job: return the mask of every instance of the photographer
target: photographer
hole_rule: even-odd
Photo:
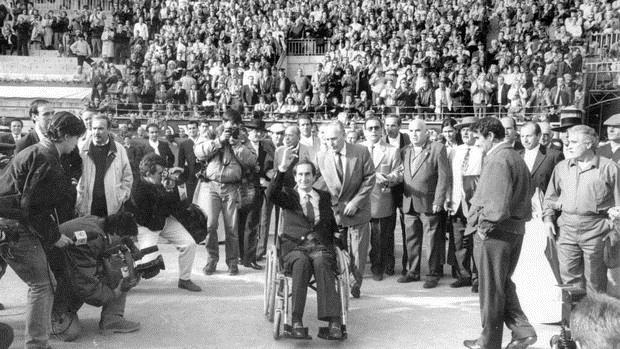
[[[239,197],[238,191],[245,169],[255,168],[257,161],[256,153],[238,140],[241,122],[241,115],[236,111],[228,109],[223,116],[222,125],[217,129],[218,137],[214,140],[207,140],[202,137],[194,147],[194,151],[198,160],[205,162],[201,176],[201,181],[196,189],[195,202],[203,211],[208,218],[207,237],[206,247],[208,252],[208,259],[203,271],[207,276],[215,272],[219,256],[217,229],[218,229],[218,218],[221,211],[224,219],[226,240],[225,244],[226,260],[230,275],[238,275],[239,250],[237,213]]]
[[[136,285],[138,279],[135,273],[122,274],[121,267],[114,259],[120,249],[126,245],[126,239],[136,238],[138,231],[136,221],[130,213],[119,213],[102,218],[95,216],[85,216],[63,223],[59,228],[61,234],[71,239],[75,237],[76,243],[63,250],[63,259],[60,268],[61,272],[55,274],[58,285],[55,292],[52,319],[52,332],[62,341],[72,341],[78,337],[81,330],[77,313],[84,303],[102,308],[99,328],[103,331],[118,333],[127,333],[139,330],[141,324],[123,319],[127,292]],[[133,271],[133,258],[126,262],[132,265],[126,270]],[[79,241],[80,232],[86,241]]]
[[[141,248],[149,247],[155,245],[160,237],[167,240],[175,246],[179,252],[179,274],[178,288],[198,293],[202,289],[190,280],[195,255],[196,243],[190,234],[172,214],[182,205],[175,181],[168,177],[168,173],[164,173],[166,164],[162,157],[154,153],[149,153],[141,160],[139,168],[141,177],[136,183],[132,191],[128,209],[134,212],[138,225],[138,241]],[[155,259],[155,254],[150,254],[144,257],[143,264]]]

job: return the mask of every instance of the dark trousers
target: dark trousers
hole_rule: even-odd
[[[20,56],[29,56],[28,43],[29,45],[29,37],[25,37],[17,36],[17,54]]]
[[[471,279],[473,283],[478,281],[478,273],[475,262],[473,259],[473,234],[465,236],[464,233],[467,221],[463,214],[462,210],[459,206],[459,209],[451,219],[453,219],[453,232],[455,265],[457,269],[457,274],[458,278]]]
[[[329,251],[323,247],[316,247],[306,250],[300,249],[296,249],[288,253],[284,258],[284,264],[285,272],[292,276],[292,317],[293,321],[301,321],[302,319],[305,306],[308,286],[312,276],[314,274],[316,282],[317,298],[317,311],[318,319],[324,321],[328,321],[341,316],[341,307],[340,298],[337,293],[335,283],[336,257],[333,251]]]
[[[429,245],[429,262],[429,277],[434,278],[439,278],[443,272],[443,261],[445,254],[445,239],[443,235],[442,220],[445,215],[440,214],[420,213],[410,215],[410,222],[407,222],[406,241],[409,274],[419,276],[420,272],[422,249],[423,237],[426,236]]]
[[[535,335],[535,330],[530,324],[520,305],[516,291],[515,285],[511,278],[517,264],[521,250],[524,235],[516,233],[495,230],[490,232],[484,241],[476,232],[474,239],[474,257],[480,273],[479,290],[482,324],[482,332],[478,340],[479,344],[485,349],[497,349],[501,348],[504,322],[512,332],[512,338],[517,339]]]
[[[258,235],[259,226],[261,215],[261,211],[264,194],[264,189],[258,188],[252,204],[245,208],[238,211],[238,229],[240,257],[243,265],[256,262],[257,253]]]
[[[258,241],[259,241],[256,254],[258,258],[262,258],[266,253],[268,244],[268,240],[270,229],[271,216],[274,206],[272,202],[264,197],[262,202],[260,222],[259,237]],[[275,207],[276,215],[275,213],[276,224],[279,217],[279,207]],[[261,191],[264,193],[264,190]]]
[[[394,253],[394,235],[396,215],[380,218],[374,218],[370,220],[371,228],[371,247],[369,255],[371,264],[371,270],[373,274],[382,274],[388,270],[394,270],[394,264],[395,260]]]

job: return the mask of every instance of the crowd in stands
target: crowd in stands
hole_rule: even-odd
[[[464,112],[481,116],[493,112],[522,119],[547,120],[567,106],[583,107],[584,97],[581,69],[587,34],[619,31],[618,2],[587,1],[491,1],[477,0],[388,2],[384,1],[332,1],[328,2],[242,1],[189,2],[152,0],[144,2],[122,3],[105,14],[100,8],[50,12],[41,16],[32,4],[0,5],[0,49],[7,54],[27,54],[29,44],[58,49],[61,55],[71,54],[69,47],[82,32],[92,48],[92,57],[101,57],[93,66],[91,108],[158,118],[192,118],[231,108],[241,111],[259,110],[274,118],[284,118],[293,113],[312,112],[327,120],[344,110],[361,118],[370,110],[380,113],[398,112],[406,117],[421,115],[428,119],[443,119],[446,114]],[[315,39],[304,53],[325,52],[322,64],[315,68],[297,71],[293,77],[277,65],[280,55],[286,52],[286,39]]]

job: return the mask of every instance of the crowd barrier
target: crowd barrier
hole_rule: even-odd
[[[620,90],[620,60],[611,61],[611,59],[599,62],[588,62],[584,63],[585,79],[586,87],[588,91],[598,90],[599,91],[615,91]]]
[[[588,35],[588,54],[593,55],[597,55],[602,58],[605,58],[611,56],[620,56],[620,52],[618,50],[618,43],[620,40],[620,31],[616,31],[611,33],[594,33]]]
[[[323,56],[327,51],[328,53],[331,45],[330,41],[326,38],[321,38],[317,39],[311,38],[313,39],[287,39],[287,48],[286,53],[290,56]]]

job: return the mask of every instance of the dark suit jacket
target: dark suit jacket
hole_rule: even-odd
[[[246,104],[247,105],[253,105],[258,103],[259,89],[255,90],[251,87],[247,85],[243,85],[241,89],[240,95],[242,102]]]
[[[79,152],[77,145],[72,152],[68,154],[63,154],[60,158],[62,166],[68,176],[73,179],[77,180],[81,177],[82,171],[82,160],[79,154]],[[39,142],[39,138],[35,130],[33,130],[26,135],[27,136],[22,137],[15,147],[15,155],[16,155],[23,150],[28,147]]]
[[[557,150],[553,149],[549,149],[541,145],[533,166],[531,173],[531,180],[532,189],[539,188],[543,194],[545,192],[554,169],[557,164],[564,159],[563,154]],[[525,153],[524,149],[518,152],[523,157]]]
[[[9,156],[13,154],[14,152],[15,146],[15,142],[13,137],[11,133],[5,133],[0,135],[0,154],[3,154]]]
[[[402,206],[404,213],[431,213],[433,205],[443,206],[446,200],[448,189],[452,180],[451,170],[445,146],[440,143],[427,141],[423,148],[422,152],[419,156],[423,158],[419,161],[416,161],[416,167],[412,169],[412,164],[414,153],[414,147],[410,145],[401,150],[401,158],[403,162],[404,173],[403,174],[404,193]]]
[[[468,216],[468,231],[476,231],[483,236],[495,229],[512,233],[524,233],[525,222],[531,219],[531,198],[533,193],[529,171],[524,161],[515,150],[506,143],[502,143],[485,158],[485,163],[479,180],[479,184],[471,201],[472,206]]]
[[[337,224],[331,206],[331,196],[328,192],[315,189],[319,194],[319,219],[318,223],[310,222],[305,215],[301,206],[299,194],[295,188],[283,186],[284,173],[277,172],[267,191],[267,198],[276,205],[282,208],[281,222],[283,227],[282,231],[289,236],[295,239],[299,239],[310,232],[314,232],[318,236],[319,240],[324,246],[329,247],[333,246],[334,242],[334,235],[338,230]],[[289,252],[297,247],[298,243],[286,238],[282,238],[281,249],[281,256],[285,256]]]
[[[402,207],[402,202],[404,190],[404,183],[400,183],[392,188],[392,191],[395,207]],[[408,134],[404,133],[400,133],[400,140],[399,144],[390,144],[392,145],[398,147],[399,151],[409,145],[411,142]],[[384,138],[385,142],[389,144],[389,139],[387,135]]]
[[[270,179],[267,172],[274,168],[274,159],[275,147],[272,142],[268,141],[260,141],[259,146],[257,158],[258,171],[257,172],[257,180],[260,180],[260,177],[270,182]]]
[[[196,157],[193,149],[194,145],[194,140],[188,139],[179,144],[178,159],[178,166],[184,168],[184,172],[187,177],[187,181],[190,183],[193,183],[197,181],[196,175],[200,170],[200,164],[196,162]]]
[[[614,162],[619,163],[620,161],[620,150],[616,150],[618,151],[612,153],[612,149],[610,144],[608,143],[596,149],[596,151],[597,155],[613,160]]]
[[[159,152],[166,162],[167,167],[170,168],[174,166],[175,161],[175,157],[168,143],[164,141],[160,140],[159,139],[158,148]],[[147,145],[149,144],[148,142]]]
[[[510,102],[508,98],[508,92],[511,86],[509,84],[505,84],[502,86],[501,97],[501,105],[504,106]],[[491,104],[495,105],[499,102],[498,101],[499,86],[495,88],[494,87],[491,101]]]
[[[558,87],[556,86],[550,90],[550,96],[551,100],[554,105],[564,106],[568,106],[572,103],[571,98],[571,94],[568,88],[566,87],[559,92],[558,100],[556,100],[556,96],[558,92]]]

